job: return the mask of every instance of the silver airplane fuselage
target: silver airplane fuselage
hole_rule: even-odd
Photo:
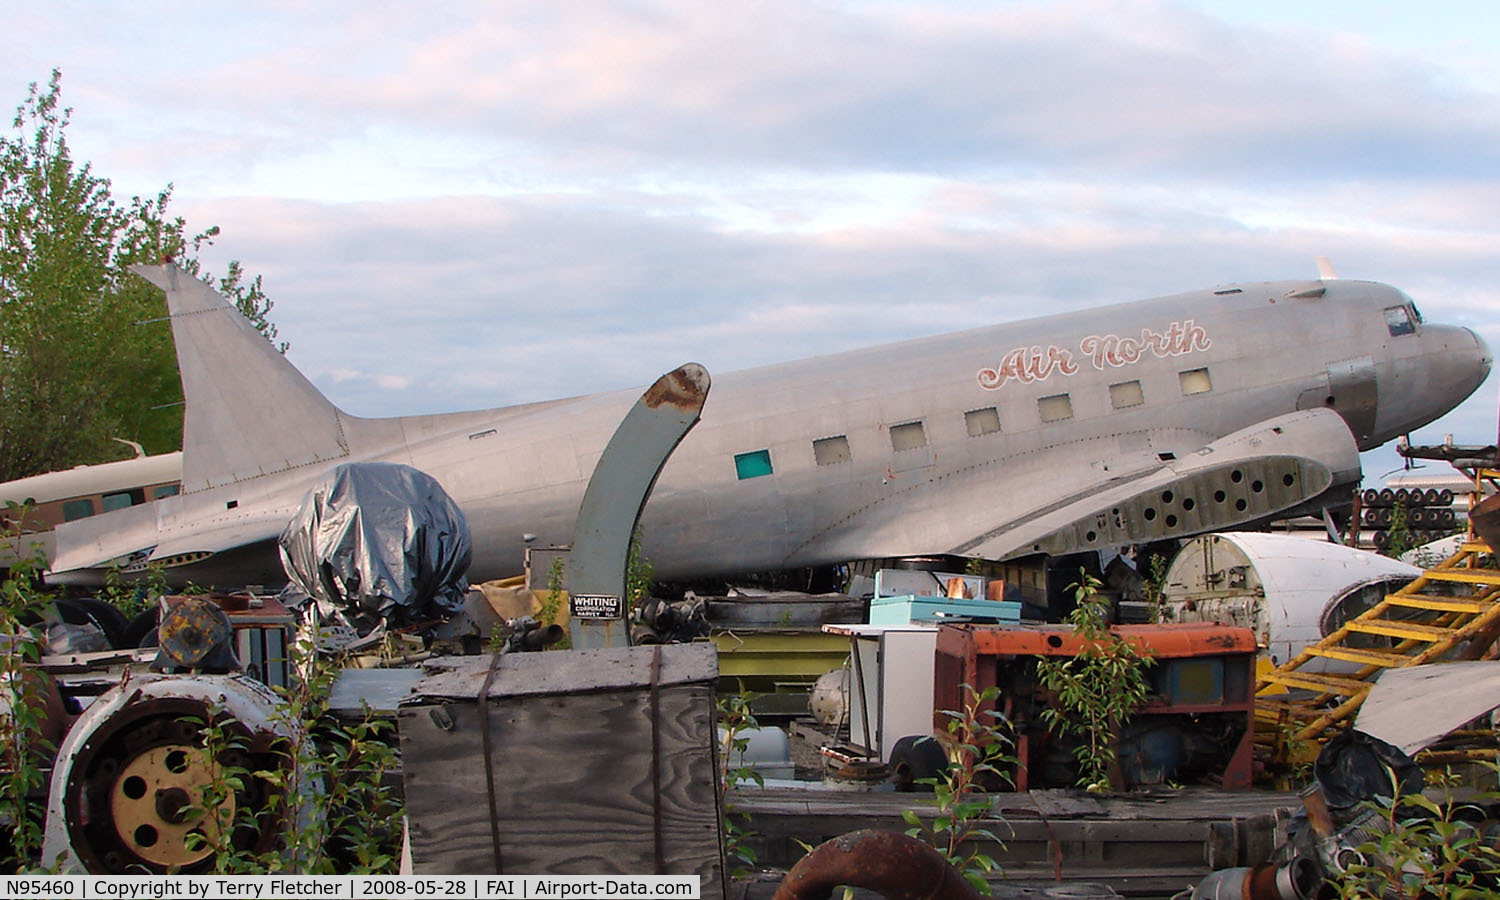
[[[1442,416],[1475,390],[1491,368],[1489,348],[1469,329],[1422,322],[1406,294],[1378,283],[1332,280],[1243,284],[984,328],[718,375],[699,424],[669,459],[642,517],[645,548],[659,577],[711,576],[886,557],[948,553],[989,558],[1105,547],[1229,527],[1328,498],[1330,489],[1359,480],[1358,454]],[[635,389],[473,412],[385,419],[355,418],[335,408],[210,288],[169,267],[141,271],[167,291],[187,402],[182,495],[59,527],[54,578],[89,582],[111,561],[137,566],[149,560],[171,566],[169,577],[206,583],[279,581],[279,569],[264,551],[316,480],[337,463],[361,460],[405,462],[434,476],[464,510],[473,535],[475,581],[519,572],[525,546],[567,545],[584,487],[607,440],[640,391]]]

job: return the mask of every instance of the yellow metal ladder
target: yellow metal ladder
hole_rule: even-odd
[[[1298,762],[1315,757],[1322,741],[1348,724],[1366,698],[1378,674],[1385,669],[1412,666],[1443,659],[1478,659],[1490,651],[1500,634],[1500,570],[1488,567],[1492,549],[1470,533],[1456,554],[1364,612],[1284,664],[1259,676],[1256,693],[1277,686],[1302,692],[1292,700],[1283,695],[1256,698],[1257,743],[1274,748],[1271,755],[1283,761]],[[1301,671],[1314,661],[1331,659],[1357,664],[1356,671],[1339,673]],[[1476,477],[1476,503],[1479,486],[1486,478],[1500,478],[1500,471],[1481,470]]]

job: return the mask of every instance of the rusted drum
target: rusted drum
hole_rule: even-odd
[[[905,834],[873,830],[860,830],[836,837],[811,851],[788,872],[772,900],[826,900],[837,885],[868,888],[891,900],[979,900],[980,894],[931,846]]]

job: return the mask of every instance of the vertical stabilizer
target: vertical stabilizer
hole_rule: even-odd
[[[132,271],[165,290],[186,405],[183,441],[183,491],[198,491],[310,464],[345,458],[349,453],[342,425],[342,414],[222,296],[208,284],[169,264],[164,266],[134,266]]]

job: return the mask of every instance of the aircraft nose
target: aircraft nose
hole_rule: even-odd
[[[1433,370],[1437,377],[1432,386],[1450,402],[1455,405],[1477,389],[1490,373],[1493,363],[1493,353],[1483,339],[1472,328],[1440,325],[1436,332],[1437,343],[1430,347],[1430,359],[1437,364]]]
[[[1429,424],[1455,408],[1473,393],[1487,379],[1493,364],[1493,354],[1484,340],[1469,327],[1429,323],[1422,329],[1420,354],[1397,362],[1380,388],[1381,396],[1375,431],[1376,444]]]
[[[1483,339],[1473,329],[1467,327],[1463,329],[1474,340],[1477,365],[1479,369],[1479,381],[1482,382],[1488,375],[1491,370],[1493,362],[1493,354]]]

